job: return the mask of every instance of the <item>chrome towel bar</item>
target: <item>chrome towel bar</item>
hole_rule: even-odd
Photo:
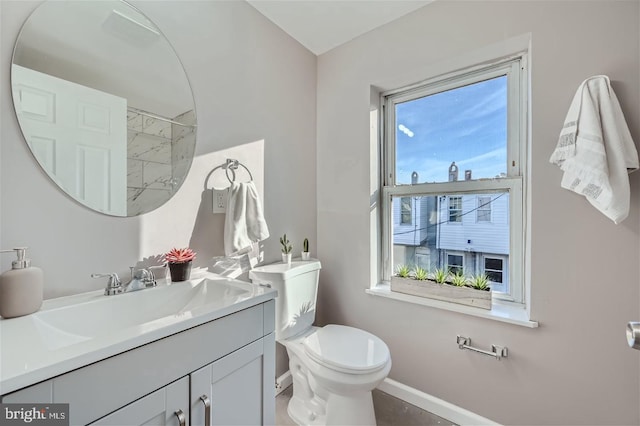
[[[487,351],[471,346],[471,338],[465,337],[458,335],[457,338],[457,342],[459,349],[463,350],[466,349],[485,355],[495,357],[497,360],[501,360],[501,358],[506,358],[508,355],[508,349],[509,348],[495,345],[491,345],[491,351]]]

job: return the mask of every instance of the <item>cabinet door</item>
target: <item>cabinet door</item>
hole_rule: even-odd
[[[175,426],[184,425],[189,423],[188,413],[189,391],[189,378],[185,377],[140,399],[90,424],[99,426],[148,425],[170,425]],[[180,421],[178,414],[179,410],[181,412],[184,420]]]
[[[275,407],[274,390],[274,360],[275,342],[272,334],[235,351],[191,374],[191,425],[250,425],[273,424]],[[206,408],[203,400],[208,400],[210,408]],[[209,411],[209,422],[205,421],[207,411]]]

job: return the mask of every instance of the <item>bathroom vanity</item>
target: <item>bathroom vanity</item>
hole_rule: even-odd
[[[70,403],[70,424],[121,425],[156,424],[226,424],[273,424],[275,419],[274,385],[275,369],[274,309],[276,292],[271,289],[207,274],[201,278],[128,294],[109,296],[96,292],[46,301],[41,311],[30,316],[0,321],[0,391],[3,403]]]

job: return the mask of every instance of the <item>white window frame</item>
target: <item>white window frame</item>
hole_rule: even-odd
[[[476,217],[476,223],[492,223],[492,204],[490,196],[481,195],[477,195],[476,198],[477,202]],[[489,220],[480,220],[480,212],[486,212],[488,211]],[[484,197],[485,201],[480,201]],[[487,197],[490,201],[486,201]]]
[[[463,213],[463,202],[462,195],[457,195],[447,196],[448,207],[447,210],[447,224],[462,224],[463,220],[462,211]],[[452,209],[452,202],[453,198],[459,201],[459,208]],[[452,211],[458,212],[456,218],[458,220],[452,220]]]
[[[433,78],[423,82],[381,94],[382,113],[381,118],[381,147],[382,151],[381,202],[382,225],[380,274],[383,282],[389,283],[393,270],[392,260],[393,242],[392,197],[469,194],[509,192],[510,253],[508,262],[509,284],[509,293],[496,293],[496,299],[526,306],[525,293],[525,214],[528,141],[527,122],[528,87],[528,56],[525,52],[503,59]],[[396,170],[395,147],[396,142],[395,115],[395,108],[397,104],[501,76],[507,75],[507,176],[502,178],[451,182],[404,184],[400,185],[395,183]]]
[[[401,197],[400,199],[399,197],[400,205],[400,220],[399,225],[403,226],[412,225],[413,225],[413,197]],[[407,222],[404,221],[405,213],[406,213],[403,208],[405,200],[408,200],[409,204],[409,221]]]
[[[502,260],[503,269],[502,270],[503,278],[503,282],[499,284],[510,287],[509,278],[509,264],[508,257],[506,256],[494,254],[483,254],[481,260],[481,272],[486,274],[486,259],[493,259]],[[493,280],[489,282],[494,283]],[[507,281],[505,283],[505,277]]]
[[[458,256],[462,258],[462,265],[454,265],[455,267],[459,267],[462,269],[462,273],[465,274],[466,272],[466,261],[465,257],[466,257],[464,252],[448,250],[446,250],[445,253],[445,265],[446,269],[450,271],[449,256]]]

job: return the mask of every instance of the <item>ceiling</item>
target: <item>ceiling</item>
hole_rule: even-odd
[[[316,55],[320,55],[371,30],[394,20],[428,4],[434,0],[246,0],[257,10]]]

